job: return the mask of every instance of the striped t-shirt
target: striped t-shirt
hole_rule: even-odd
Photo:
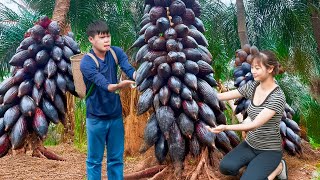
[[[253,99],[255,92],[256,88],[260,83],[256,81],[251,82],[253,83],[248,83],[237,90],[246,98],[252,100],[247,110],[248,115],[251,119],[253,121],[260,112],[265,108],[276,111],[276,114],[272,118],[260,127],[247,133],[246,142],[252,147],[256,149],[263,150],[282,150],[281,141],[280,130],[279,126],[281,118],[283,114],[284,109],[286,100],[285,101],[285,96],[283,92],[278,85],[270,94],[269,94],[261,105],[257,106],[253,104]]]

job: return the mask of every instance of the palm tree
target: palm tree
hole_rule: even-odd
[[[282,0],[278,1],[274,0],[258,0],[254,1],[247,1],[246,8],[248,16],[248,30],[250,39],[252,43],[257,45],[262,49],[271,49],[278,55],[281,63],[288,72],[278,79],[284,90],[286,92],[287,102],[299,112],[295,118],[297,119],[308,128],[308,134],[311,138],[316,139],[316,143],[320,141],[319,124],[315,114],[317,114],[316,107],[320,109],[320,104],[309,95],[313,93],[310,90],[311,83],[315,81],[316,78],[320,76],[320,58],[317,52],[317,38],[314,33],[315,29],[312,25],[312,14],[310,9],[319,11],[319,3],[301,0],[287,1]],[[297,86],[302,88],[297,91]]]

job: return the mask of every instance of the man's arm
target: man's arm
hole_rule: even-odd
[[[135,70],[129,62],[128,59],[128,57],[122,49],[118,47],[116,47],[115,50],[118,57],[119,63],[119,65],[121,69],[131,80],[135,80],[136,76]]]
[[[108,87],[110,83],[102,74],[98,71],[97,66],[92,58],[87,55],[85,55],[81,61],[80,68],[81,71],[84,77],[97,86],[100,87],[105,90],[108,91]]]

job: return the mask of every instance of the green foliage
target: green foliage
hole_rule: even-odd
[[[19,9],[19,12],[15,12],[5,6],[0,2],[0,80],[7,76],[10,70],[10,67],[8,63],[11,58],[15,53],[16,48],[17,48],[24,37],[25,32],[31,27],[33,26],[33,24],[40,16],[37,12],[31,11],[27,9],[22,5],[18,5]]]
[[[315,101],[310,95],[309,90],[301,81],[297,76],[285,74],[283,77],[278,80],[279,85],[281,86],[286,95],[286,99],[288,104],[294,109],[296,113],[293,119],[306,126],[308,136],[313,139],[315,143],[320,143],[320,129],[319,114],[320,104]]]
[[[86,108],[84,100],[76,99],[75,106],[75,131],[74,143],[77,148],[82,152],[86,152],[86,142],[87,144],[86,135]]]
[[[44,145],[48,146],[52,146],[56,145],[60,143],[61,135],[62,130],[63,132],[63,125],[60,124],[56,125],[52,123],[50,123],[48,130],[47,136],[44,142]]]
[[[202,6],[202,14],[200,18],[205,25],[206,31],[204,34],[208,41],[209,45],[208,49],[212,54],[214,63],[213,66],[215,70],[215,78],[223,80],[232,80],[232,65],[229,65],[231,59],[234,58],[234,51],[240,48],[240,42],[238,38],[237,29],[237,22],[235,10],[235,6],[232,5],[228,7],[224,4],[219,1],[200,1]]]

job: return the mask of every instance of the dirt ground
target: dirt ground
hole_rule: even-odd
[[[86,179],[85,172],[85,164],[86,154],[80,152],[70,145],[66,144],[62,144],[54,147],[46,147],[50,150],[56,153],[66,159],[66,161],[57,161],[40,158],[31,157],[30,153],[15,155],[8,155],[0,159],[0,180],[6,180],[38,179],[45,180],[65,180],[69,179],[76,180],[81,180]],[[285,154],[285,158],[288,162],[289,174],[289,179],[292,180],[320,179],[320,176],[315,169],[320,168],[320,150],[312,150],[308,147],[304,149],[304,156],[299,158]],[[136,157],[128,156],[125,159],[125,174],[137,171],[147,166],[151,166],[156,163],[154,159],[152,149],[144,155],[134,156]],[[189,177],[196,168],[199,160],[188,157],[185,162],[185,167],[183,175],[183,178]],[[238,178],[233,178],[222,176],[218,171],[214,171],[216,179],[229,180]],[[173,167],[169,166],[167,175],[162,179],[172,179]],[[199,175],[198,179],[208,179],[204,172]],[[105,173],[105,163],[103,169]],[[103,179],[106,179],[105,174]]]

